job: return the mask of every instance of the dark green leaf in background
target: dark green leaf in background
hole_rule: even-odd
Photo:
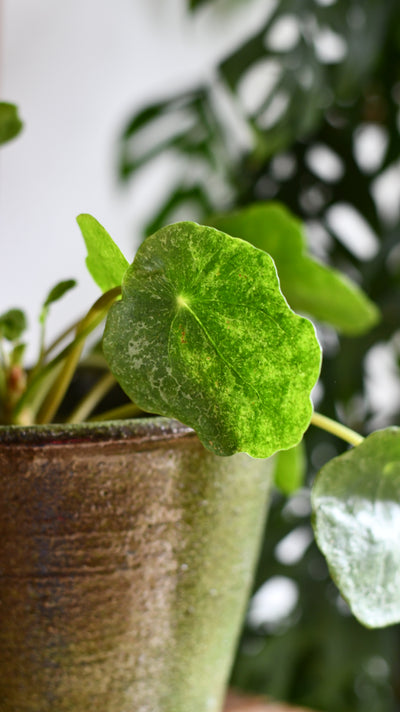
[[[299,442],[309,423],[312,411],[310,393],[318,377],[320,365],[320,349],[312,324],[292,312],[280,292],[274,264],[269,256],[246,243],[211,228],[191,223],[178,223],[162,229],[145,240],[125,276],[122,287],[122,300],[111,308],[107,321],[103,345],[105,355],[115,376],[131,399],[144,410],[174,417],[195,429],[206,447],[224,456],[241,450],[255,457],[267,457],[277,450],[293,446]]]
[[[345,334],[352,335],[362,334],[376,324],[379,316],[378,310],[359,287],[339,272],[318,262],[306,253],[306,241],[302,223],[283,206],[274,202],[254,204],[241,210],[212,218],[210,222],[216,227],[230,234],[249,241],[253,245],[268,252],[273,258],[276,264],[282,291],[293,309],[307,314],[321,321],[326,322]]]
[[[27,322],[26,317],[23,311],[19,309],[11,309],[1,315],[0,316],[0,336],[1,336],[9,341],[15,341],[20,338],[20,337],[27,327]]]
[[[82,214],[77,217],[77,221],[82,233],[88,253],[86,260],[86,264],[89,271],[94,280],[102,290],[104,292],[121,285],[122,278],[128,266],[128,262],[118,247],[107,232],[95,218],[87,214]]]
[[[18,108],[13,104],[5,102],[0,102],[0,145],[9,141],[16,137],[20,132],[23,126],[23,124],[18,115]]]
[[[158,157],[165,151],[176,151],[198,157],[209,152],[209,145],[213,135],[213,125],[215,120],[210,120],[207,101],[208,91],[201,87],[189,93],[179,93],[165,101],[157,102],[148,106],[133,117],[126,127],[121,142],[121,173],[123,177],[127,177],[149,162]]]
[[[315,532],[318,545],[326,557],[332,576],[356,617],[365,625],[371,627],[381,627],[400,622],[400,429],[395,426],[370,434],[358,447],[329,461],[320,471],[313,488],[312,499]]]
[[[199,186],[190,188],[178,185],[173,193],[165,202],[158,211],[156,215],[146,227],[146,236],[154,233],[165,225],[175,221],[169,218],[173,215],[175,210],[181,210],[184,206],[188,212],[190,211],[192,220],[196,220],[199,215],[209,214],[211,211],[211,206],[206,191]]]

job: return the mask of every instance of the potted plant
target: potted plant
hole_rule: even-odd
[[[145,240],[130,267],[105,229],[89,214],[77,218],[88,252],[87,267],[103,293],[80,321],[53,344],[45,345],[45,325],[48,308],[75,284],[69,280],[50,290],[41,313],[41,349],[36,363],[26,370],[23,360],[24,314],[15,308],[0,315],[0,385],[2,426],[0,430],[1,556],[0,686],[4,711],[89,710],[153,712],[219,712],[255,563],[274,469],[282,488],[289,490],[301,438],[310,424],[329,430],[355,447],[330,462],[320,472],[312,492],[316,535],[337,583],[356,616],[367,625],[382,626],[400,620],[396,533],[400,439],[397,428],[388,428],[366,438],[313,411],[310,394],[318,379],[321,351],[313,323],[292,309],[329,321],[350,334],[373,327],[379,312],[358,287],[306,255],[301,226],[281,205],[260,204],[236,213],[212,218],[208,226],[187,222],[167,226]],[[60,408],[80,360],[85,340],[105,318],[102,352],[108,368],[67,417]],[[100,416],[95,409],[116,380],[132,401]],[[138,414],[137,420],[120,419]]]

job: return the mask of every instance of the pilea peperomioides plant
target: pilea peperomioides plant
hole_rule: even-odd
[[[69,416],[69,423],[86,420],[117,380],[133,403],[96,417],[112,419],[146,413],[170,416],[193,428],[206,448],[223,457],[244,451],[254,458],[275,457],[278,484],[287,492],[295,485],[293,473],[304,434],[310,423],[333,433],[354,447],[348,452],[330,461],[318,474],[312,493],[316,539],[328,562],[333,577],[357,618],[367,626],[384,626],[400,621],[400,430],[394,427],[371,434],[365,440],[352,430],[313,411],[311,394],[320,373],[321,351],[312,322],[292,310],[298,310],[352,335],[371,329],[379,317],[378,311],[360,289],[334,270],[320,264],[307,254],[301,224],[279,204],[258,204],[238,212],[213,218],[206,227],[186,221],[164,227],[143,242],[131,266],[102,226],[91,215],[80,215],[77,220],[88,249],[87,267],[103,293],[82,320],[47,347],[45,343],[45,323],[50,306],[76,284],[72,279],[60,283],[49,292],[40,314],[41,336],[38,361],[28,370],[23,366],[25,318],[20,309],[12,309],[0,316],[0,423],[16,425],[53,422],[79,363],[86,337],[106,318],[102,349],[109,368]],[[70,343],[58,349],[68,337]]]

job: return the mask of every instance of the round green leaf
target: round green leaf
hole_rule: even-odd
[[[27,327],[27,322],[25,314],[21,309],[13,308],[0,315],[0,336],[9,341],[15,341],[20,338]]]
[[[315,532],[318,545],[327,559],[332,576],[356,617],[368,627],[381,627],[400,622],[400,428],[392,427],[371,434],[357,447],[327,463],[318,474],[312,493]]]
[[[312,324],[292,312],[280,291],[274,263],[268,255],[245,242],[208,227],[186,222],[165,227],[144,241],[123,280],[122,299],[111,308],[107,321],[104,338],[104,353],[114,374],[130,398],[143,410],[177,418],[195,429],[206,447],[221,455],[230,455],[237,451],[244,451],[255,457],[267,457],[279,449],[288,448],[299,442],[311,419],[310,393],[318,377],[320,365],[320,349]]]

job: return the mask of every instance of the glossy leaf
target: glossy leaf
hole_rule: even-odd
[[[328,323],[343,333],[350,335],[360,334],[371,328],[378,321],[379,313],[376,307],[356,284],[337,271],[317,261],[307,254],[305,237],[302,223],[280,204],[271,203],[258,203],[239,211],[217,216],[210,221],[217,228],[246,240],[269,253],[275,261],[282,290],[292,308]]]
[[[86,264],[89,271],[94,280],[103,291],[106,292],[115,287],[120,286],[125,271],[128,266],[128,262],[118,247],[108,233],[96,219],[90,215],[86,214],[82,214],[77,217],[77,221],[82,233],[88,253],[86,260]]]
[[[303,440],[298,445],[287,450],[283,450],[276,455],[276,460],[274,472],[274,479],[275,485],[283,494],[288,495],[292,494],[303,485],[306,471],[306,461],[305,450]]]
[[[371,627],[380,627],[400,622],[400,428],[392,427],[371,434],[358,446],[327,463],[318,474],[312,493],[315,532],[318,545],[327,559],[332,576],[356,617],[365,625]]]
[[[45,321],[48,311],[49,306],[60,299],[69,291],[76,286],[77,282],[73,279],[61,281],[52,288],[48,294],[43,305],[39,320],[42,324]]]
[[[255,457],[267,457],[281,448],[288,448],[299,442],[311,419],[310,392],[319,374],[320,350],[312,324],[292,312],[280,292],[274,264],[269,256],[246,243],[208,227],[186,222],[165,227],[144,241],[124,278],[121,301],[112,306],[108,316],[103,343],[104,352],[113,373],[131,399],[144,410],[174,417],[195,429],[206,447],[224,456],[241,450]]]
[[[23,126],[23,124],[18,114],[18,108],[13,104],[5,102],[0,102],[0,145],[5,143],[16,137],[20,132]]]
[[[26,317],[23,311],[19,309],[11,309],[1,315],[0,316],[0,336],[9,341],[15,341],[20,338],[20,337],[27,327],[27,322]]]

